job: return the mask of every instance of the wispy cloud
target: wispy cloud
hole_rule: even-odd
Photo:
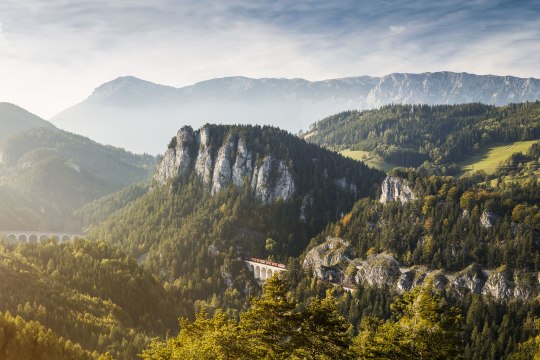
[[[0,100],[15,102],[47,117],[81,100],[99,84],[121,75],[131,74],[153,81],[178,86],[214,77],[233,75],[260,77],[301,77],[312,79],[360,75],[382,75],[394,72],[418,72],[444,70],[540,77],[540,5],[537,1],[455,0],[435,2],[429,0],[411,1],[371,1],[275,0],[198,0],[115,1],[103,0],[3,0],[0,4],[0,20],[7,35],[0,31],[0,76],[3,80],[0,86]]]

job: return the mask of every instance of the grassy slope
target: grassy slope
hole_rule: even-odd
[[[472,156],[458,164],[461,168],[463,172],[484,170],[488,174],[494,174],[499,164],[509,158],[513,153],[522,152],[526,152],[530,146],[539,140],[532,140],[530,141],[520,141],[508,144],[505,144],[487,148],[477,155]]]
[[[391,164],[384,161],[380,156],[372,155],[369,151],[357,150],[344,150],[339,153],[344,156],[355,160],[364,162],[367,165],[385,172],[387,172],[396,166]]]

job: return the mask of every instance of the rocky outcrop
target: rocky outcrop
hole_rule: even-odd
[[[195,170],[197,174],[204,184],[209,185],[212,179],[213,165],[213,160],[210,153],[209,134],[208,128],[202,128],[199,133],[198,139],[199,147],[198,154],[195,165]]]
[[[384,204],[390,201],[400,201],[401,203],[405,203],[410,201],[416,199],[415,195],[408,185],[406,180],[399,178],[391,176],[387,176],[384,180],[381,187],[382,191],[381,196],[379,201]]]
[[[476,264],[473,264],[461,271],[450,277],[453,277],[453,281],[450,283],[452,290],[456,291],[458,294],[463,295],[470,292],[476,294],[481,294],[487,277],[480,266]]]
[[[471,293],[485,296],[500,302],[515,300],[523,301],[533,299],[539,295],[540,289],[540,274],[533,272],[511,271],[504,267],[493,270],[483,270],[479,264],[473,264],[458,272],[446,272],[442,270],[430,270],[423,266],[403,267],[391,254],[383,253],[369,256],[363,260],[353,257],[353,247],[341,238],[328,238],[325,242],[311,249],[306,255],[303,266],[306,271],[310,271],[321,280],[341,285],[348,288],[354,288],[358,285],[392,289],[398,292],[408,291],[417,286],[422,286],[429,283],[439,290],[448,291],[456,296],[461,297]]]
[[[489,275],[482,291],[483,295],[499,300],[504,301],[508,299],[513,296],[513,286],[511,276],[506,267],[502,267],[491,271]]]
[[[355,277],[356,283],[363,284],[378,288],[391,287],[395,286],[401,274],[399,264],[391,255],[382,254],[371,256],[357,266],[357,272]]]
[[[492,212],[488,211],[483,211],[480,218],[480,225],[485,228],[488,229],[494,226],[494,225],[500,217],[496,214]]]
[[[323,280],[338,283],[342,283],[344,278],[344,271],[354,257],[354,249],[346,242],[339,238],[333,238],[329,237],[326,241],[310,250],[306,255],[303,264],[304,271],[311,271],[314,275]]]
[[[427,271],[425,268],[419,267],[414,267],[412,268],[400,268],[401,275],[397,281],[396,288],[401,292],[408,291],[417,286],[422,284],[426,280]]]
[[[256,197],[264,203],[270,203],[279,198],[286,200],[293,196],[295,192],[295,186],[293,178],[283,161],[273,159],[271,156],[266,156],[263,161],[262,164],[254,174],[251,183]],[[272,169],[276,170],[275,174],[272,174]],[[274,180],[270,177],[274,175]]]
[[[228,140],[219,150],[216,160],[213,173],[213,179],[211,189],[212,194],[215,194],[230,183],[232,179],[232,173],[231,158],[232,154],[235,149],[235,140],[232,136]]]
[[[171,142],[173,146],[167,150],[156,170],[154,178],[158,184],[164,184],[169,179],[193,170],[214,195],[231,183],[235,186],[242,187],[246,180],[255,196],[264,203],[271,203],[278,199],[287,200],[294,196],[297,190],[293,176],[284,161],[268,155],[258,161],[257,156],[248,149],[245,138],[232,134],[224,140],[220,147],[212,146],[210,128],[205,127],[195,132],[189,127],[183,127],[178,133],[175,141]]]
[[[154,178],[159,183],[163,183],[167,181],[167,179],[183,174],[189,169],[192,164],[192,157],[190,153],[190,150],[195,143],[195,136],[193,130],[189,127],[184,127],[178,131],[176,138],[176,147],[168,148],[164,155],[162,160],[158,166]]]

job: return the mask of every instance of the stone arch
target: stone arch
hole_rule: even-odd
[[[30,234],[28,237],[28,243],[35,244],[38,242],[38,238],[36,234]]]
[[[7,237],[8,242],[11,243],[16,243],[17,241],[17,236],[14,234],[9,234]]]
[[[273,274],[272,269],[268,269],[267,272],[267,278],[271,278]]]
[[[69,235],[68,234],[64,234],[63,236],[62,234],[61,241],[62,242],[67,242],[71,239]]]
[[[49,236],[46,234],[41,234],[39,237],[39,242],[43,242],[49,239]]]
[[[267,272],[265,267],[261,267],[261,270],[260,279],[264,281],[265,279],[266,281],[267,276]]]
[[[255,279],[259,279],[260,277],[260,268],[259,266],[255,266],[254,275]]]
[[[25,234],[19,234],[17,238],[17,241],[20,242],[28,242],[28,236]]]

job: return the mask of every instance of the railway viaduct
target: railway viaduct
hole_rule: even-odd
[[[64,242],[72,240],[78,238],[84,237],[84,234],[80,233],[65,232],[45,231],[35,231],[29,230],[25,231],[17,230],[18,231],[0,230],[0,237],[3,237],[9,243],[16,243],[20,242],[27,243],[36,243],[44,241],[48,239],[53,238],[60,242]]]

